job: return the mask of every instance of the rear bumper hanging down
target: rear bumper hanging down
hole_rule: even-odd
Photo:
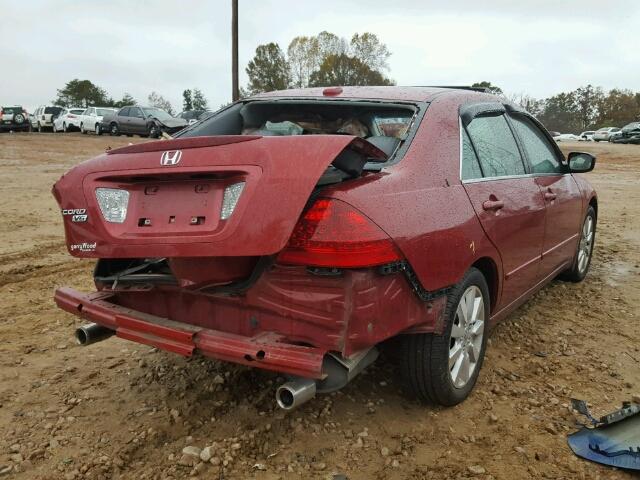
[[[323,379],[323,359],[327,351],[320,348],[303,346],[287,343],[285,338],[279,334],[265,332],[249,337],[177,322],[168,319],[147,314],[118,305],[109,301],[115,294],[108,292],[97,292],[86,294],[67,287],[58,289],[55,293],[55,301],[59,308],[101,326],[113,330],[118,337],[158,348],[185,356],[190,356],[197,352],[212,358],[307,378]]]

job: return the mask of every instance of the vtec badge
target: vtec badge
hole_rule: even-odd
[[[173,166],[177,165],[180,161],[182,153],[179,149],[175,151],[166,151],[162,153],[161,158],[161,166]]]
[[[86,209],[62,209],[62,216],[71,216],[71,221],[76,223],[87,222],[88,216],[86,213]]]

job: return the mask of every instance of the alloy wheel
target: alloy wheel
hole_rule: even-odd
[[[482,348],[485,325],[485,312],[484,299],[481,291],[476,285],[471,285],[465,291],[459,301],[451,331],[449,353],[449,369],[451,381],[456,388],[464,388],[472,377],[479,362]]]
[[[579,247],[578,258],[578,271],[583,274],[588,266],[592,251],[594,231],[594,221],[592,216],[588,214],[583,225]]]

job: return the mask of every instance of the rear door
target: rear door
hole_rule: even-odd
[[[124,107],[117,113],[116,118],[120,132],[125,133],[130,133],[130,129],[129,122],[130,120],[129,115],[130,107]]]
[[[577,184],[561,160],[563,154],[553,145],[544,132],[534,121],[523,114],[513,114],[509,117],[522,146],[535,181],[541,190],[546,206],[545,236],[542,254],[541,269],[543,276],[552,275],[572,260],[577,246],[578,234],[582,220],[582,196]]]
[[[516,300],[540,280],[540,262],[544,239],[545,217],[545,203],[539,188],[534,179],[529,173],[511,129],[503,112],[489,111],[485,115],[476,111],[474,118],[461,128],[463,146],[461,176],[466,191],[486,234],[496,247],[501,257],[504,275],[501,298],[497,306],[498,310],[507,306]]]
[[[146,133],[146,123],[142,111],[139,107],[131,107],[129,114],[129,128],[131,133],[141,134]]]

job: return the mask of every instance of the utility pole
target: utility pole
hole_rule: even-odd
[[[239,98],[239,87],[238,64],[238,0],[232,0],[232,99],[235,103]]]

